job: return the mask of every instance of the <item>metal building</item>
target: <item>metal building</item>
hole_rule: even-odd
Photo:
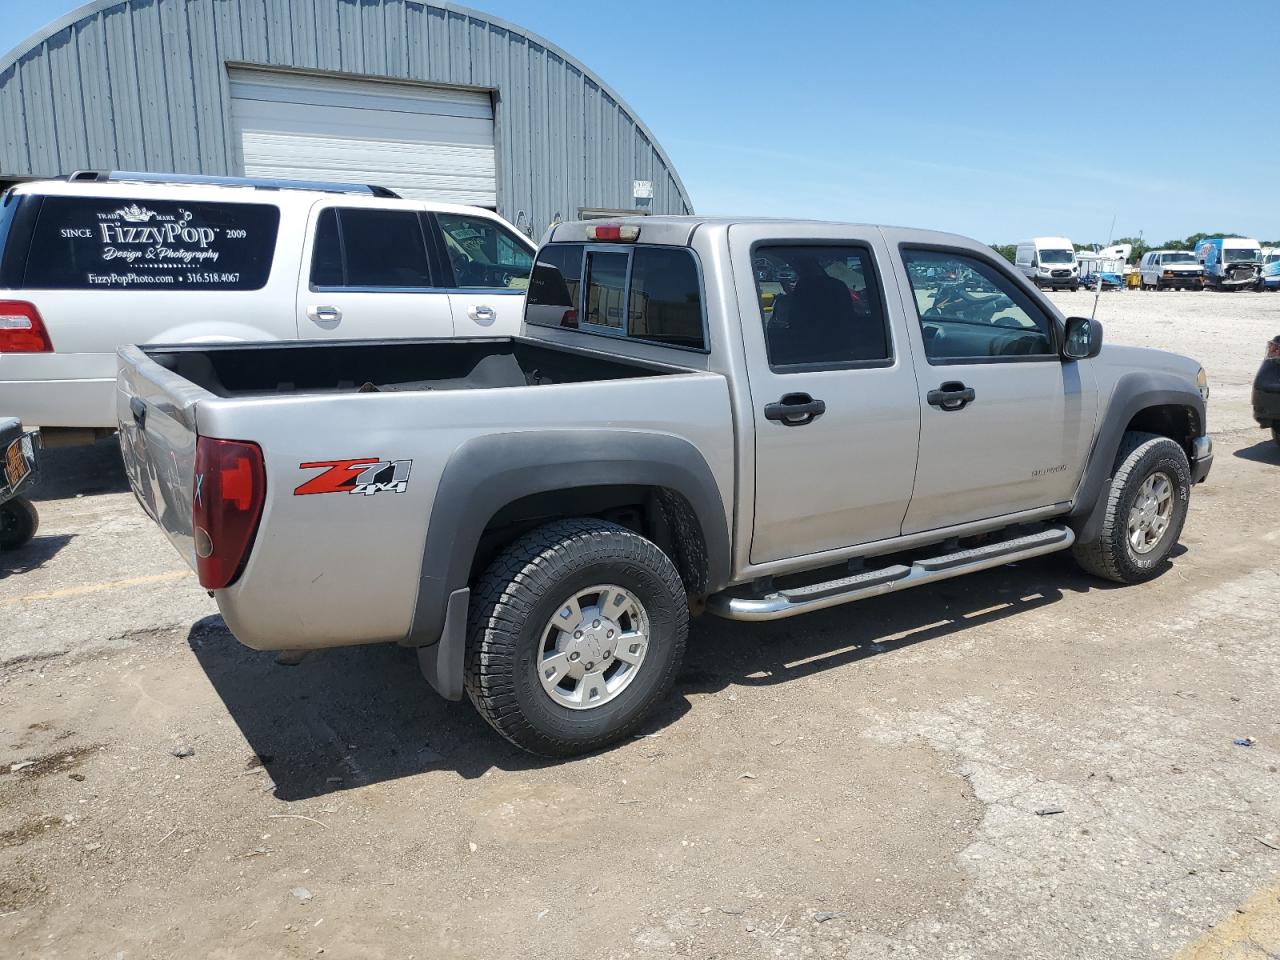
[[[0,173],[10,177],[63,175],[77,169],[113,169],[300,178],[382,184],[406,195],[491,207],[537,236],[554,218],[574,219],[585,209],[636,209],[653,213],[691,213],[693,207],[669,159],[643,122],[602,80],[566,52],[518,26],[454,4],[405,0],[95,0],[57,21],[0,60]]]

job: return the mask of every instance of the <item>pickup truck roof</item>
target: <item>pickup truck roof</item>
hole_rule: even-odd
[[[704,216],[643,216],[590,220],[566,221],[549,228],[543,242],[582,242],[590,240],[586,230],[606,223],[632,225],[640,227],[640,242],[647,243],[689,245],[696,230],[703,227],[727,228],[742,225],[776,225],[782,233],[809,226],[818,227],[826,234],[841,227],[894,231],[902,241],[925,245],[937,245],[981,249],[982,245],[965,236],[951,233],[891,225],[789,218]]]

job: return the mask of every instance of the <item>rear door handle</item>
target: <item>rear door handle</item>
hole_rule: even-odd
[[[926,398],[928,403],[944,411],[955,411],[963,409],[967,404],[974,401],[976,397],[975,390],[958,381],[945,382],[937,389],[929,391]]]
[[[330,305],[312,305],[307,308],[307,315],[313,322],[322,323],[335,323],[340,321],[342,317],[342,312],[338,307]]]
[[[787,426],[796,426],[808,424],[826,411],[825,401],[814,399],[807,393],[791,393],[783,396],[779,401],[767,404],[764,408],[764,415],[766,419],[779,422]]]
[[[468,316],[474,321],[484,324],[492,323],[496,318],[496,312],[493,307],[486,305],[473,305],[468,308]]]

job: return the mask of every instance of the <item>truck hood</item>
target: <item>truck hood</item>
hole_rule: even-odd
[[[1171,374],[1185,379],[1192,390],[1196,390],[1196,376],[1201,364],[1194,359],[1174,353],[1150,348],[1111,344],[1105,342],[1097,358],[1097,362],[1119,374],[1137,371],[1147,371]]]

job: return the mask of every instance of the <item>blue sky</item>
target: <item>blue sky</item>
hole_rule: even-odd
[[[1032,235],[1065,234],[1080,242],[1105,241],[1114,215],[1116,236],[1138,234],[1156,242],[1201,230],[1228,229],[1268,239],[1280,238],[1280,132],[1274,107],[1280,91],[1280,13],[1272,2],[1218,4],[1168,0],[1154,4],[1062,3],[794,0],[788,2],[682,0],[474,0],[472,5],[530,28],[586,62],[635,108],[674,160],[699,213],[754,214],[884,222],[957,231],[994,243]],[[40,26],[79,5],[71,0],[0,0],[0,51],[12,48]],[[1118,11],[1089,23],[1084,8]]]

